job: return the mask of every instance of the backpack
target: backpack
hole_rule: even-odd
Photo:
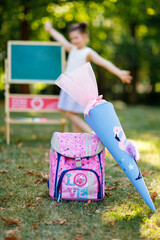
[[[52,137],[51,141],[50,158],[49,180],[48,184],[49,190],[49,194],[51,198],[57,199],[58,203],[60,199],[71,200],[82,200],[86,201],[91,200],[98,201],[103,199],[105,195],[105,181],[104,183],[105,175],[105,151],[104,146],[99,139],[95,134],[83,133],[63,133],[55,132]]]

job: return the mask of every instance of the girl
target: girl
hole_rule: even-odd
[[[68,59],[67,66],[65,72],[67,74],[86,63],[86,62],[90,61],[98,65],[103,67],[111,72],[120,78],[123,84],[127,83],[128,84],[131,82],[132,78],[129,71],[121,70],[109,61],[103,58],[96,52],[92,48],[87,47],[88,37],[87,28],[87,24],[82,22],[83,23],[74,24],[70,26],[69,33],[70,42],[61,34],[55,30],[52,26],[51,22],[47,22],[45,25],[45,30],[50,33],[51,36],[62,45],[69,54]],[[84,108],[80,105],[74,100],[66,93],[62,90],[61,90],[59,99],[58,108],[65,111],[65,115],[72,123],[72,128],[73,132],[78,132],[82,130],[86,132],[91,132],[91,129],[89,127],[82,119],[79,115],[79,113],[83,113]]]

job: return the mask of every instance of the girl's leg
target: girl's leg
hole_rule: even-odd
[[[85,121],[81,118],[79,114],[74,113],[70,112],[66,112],[65,114],[66,118],[70,120],[72,123],[72,128],[73,132],[80,132],[81,130],[87,133],[93,133],[92,129],[91,129]]]
[[[82,131],[81,130],[76,124],[75,125],[73,121],[72,124],[72,130],[74,133],[78,133]]]

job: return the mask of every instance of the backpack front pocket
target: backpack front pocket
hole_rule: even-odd
[[[99,178],[96,172],[92,170],[84,169],[76,169],[78,168],[74,169],[63,171],[59,179],[57,188],[58,196],[58,200],[59,202],[60,198],[68,200],[96,200],[100,199],[100,185]]]

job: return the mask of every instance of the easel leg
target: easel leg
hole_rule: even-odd
[[[10,121],[9,123],[10,118],[9,105],[9,101],[10,87],[8,83],[6,83],[5,88],[5,108],[6,124],[6,141],[9,146],[10,142]]]
[[[64,130],[64,124],[61,124],[60,127],[60,132],[63,132]]]
[[[64,126],[64,131],[67,132],[68,132],[68,122],[66,122]]]
[[[10,143],[10,126],[9,119],[6,119],[6,140],[8,146]]]
[[[68,130],[68,122],[64,122],[66,123],[61,124],[60,131],[63,132],[65,131],[66,133]],[[66,116],[64,111],[61,111],[61,118],[65,119],[66,121]]]

